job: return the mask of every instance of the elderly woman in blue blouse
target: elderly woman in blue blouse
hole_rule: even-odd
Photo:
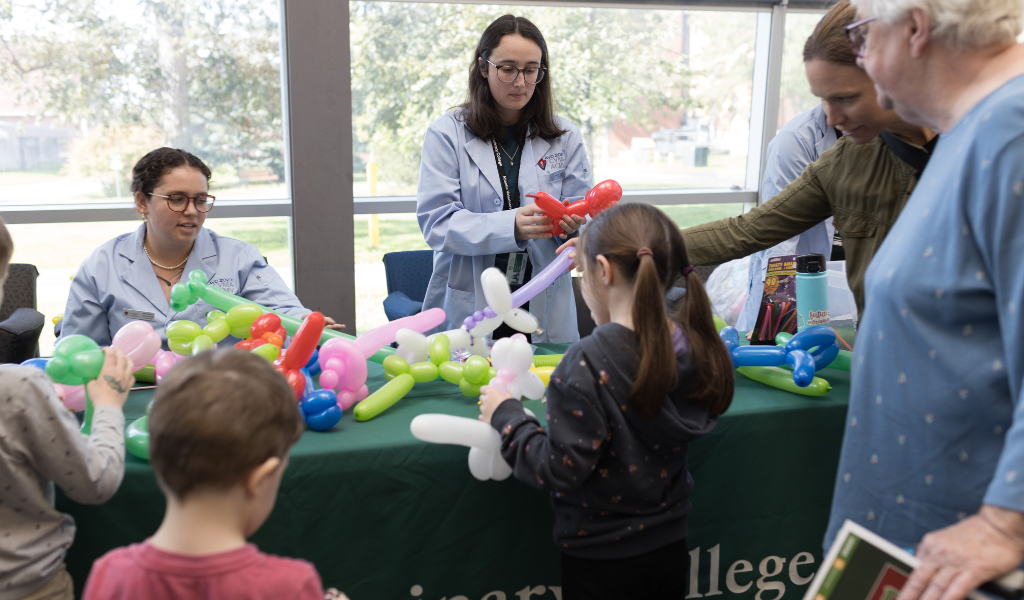
[[[901,546],[915,546],[922,563],[900,595],[900,600],[957,600],[981,584],[1019,566],[1024,557],[1024,266],[1024,46],[1016,42],[1024,19],[1023,0],[858,0],[858,21],[847,28],[859,60],[875,83],[881,106],[894,108],[904,119],[942,132],[941,139],[911,198],[872,262],[866,276],[866,307],[855,354],[850,404],[827,541],[831,541],[845,518],[859,522]]]
[[[178,314],[169,308],[170,288],[186,274],[197,269],[203,271],[211,284],[264,306],[298,317],[309,313],[252,244],[218,235],[202,226],[216,199],[207,194],[211,171],[199,158],[185,151],[164,147],[148,153],[134,165],[132,187],[137,209],[146,221],[134,232],[119,236],[97,248],[83,263],[73,280],[61,327],[61,337],[73,334],[84,334],[102,345],[108,345],[117,331],[131,320],[147,320],[164,337],[164,327],[174,320],[190,320],[205,326],[207,312],[215,308],[202,301]],[[328,325],[337,330],[344,327],[327,318]]]

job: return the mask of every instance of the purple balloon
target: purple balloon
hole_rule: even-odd
[[[576,250],[573,248],[567,248],[537,275],[511,295],[513,308],[520,307],[546,288],[565,271],[573,260],[571,254]]]
[[[463,326],[468,330],[474,329],[476,323],[472,316],[469,316],[464,319]]]
[[[497,315],[493,309],[489,306],[488,305],[483,312],[484,317],[490,319],[488,318],[493,318],[497,316]]]
[[[472,314],[475,321],[482,321],[484,317],[484,312],[482,311],[477,311]]]

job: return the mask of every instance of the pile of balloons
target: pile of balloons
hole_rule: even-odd
[[[218,309],[229,313],[233,307],[241,305],[255,306],[263,313],[273,313],[278,315],[284,328],[289,335],[294,335],[302,324],[302,319],[272,310],[208,284],[206,274],[200,270],[194,270],[189,273],[187,281],[179,282],[172,287],[170,294],[171,298],[170,307],[177,312],[183,311],[201,299]],[[321,333],[320,344],[324,343],[331,339],[342,339],[355,340],[353,336],[325,328]],[[368,359],[380,363],[385,357],[394,353],[390,347],[379,347],[378,351]],[[246,338],[251,321],[244,328],[236,337]]]
[[[829,366],[839,353],[834,331],[825,326],[808,327],[792,337],[783,347],[758,345],[740,346],[738,332],[734,327],[725,327],[720,330],[720,335],[731,355],[734,366],[745,376],[765,384],[795,393],[812,396],[825,395],[831,388],[827,381],[815,376],[815,372]],[[792,373],[774,367],[786,364],[792,369]]]

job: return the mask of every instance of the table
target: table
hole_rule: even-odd
[[[553,516],[547,495],[513,480],[479,482],[468,473],[466,447],[424,444],[411,436],[408,423],[418,414],[435,412],[474,417],[479,413],[476,399],[463,397],[456,386],[440,381],[417,385],[404,400],[370,422],[355,422],[349,410],[336,428],[327,433],[306,432],[293,449],[273,514],[252,539],[265,552],[306,559],[316,565],[326,586],[337,586],[355,600],[411,599],[482,600],[560,598],[559,556],[552,539]],[[734,403],[713,433],[691,447],[690,468],[696,484],[689,521],[692,570],[689,599],[722,595],[766,600],[799,599],[822,557],[821,544],[828,518],[849,393],[849,373],[828,369],[820,372],[835,388],[824,398],[810,399],[766,387],[737,374]],[[110,549],[140,541],[157,530],[165,505],[149,465],[128,455],[124,482],[114,497],[103,506],[79,506],[60,495],[57,508],[74,516],[79,528],[66,562],[80,594],[92,562]],[[133,391],[124,410],[129,422],[142,415],[153,391]],[[381,366],[370,362],[368,387],[373,391],[385,383]],[[541,418],[546,411],[538,400],[525,402]],[[539,353],[563,352],[565,346],[544,344]]]

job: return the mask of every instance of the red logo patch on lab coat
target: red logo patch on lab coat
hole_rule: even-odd
[[[546,166],[547,162],[546,159],[542,158],[537,164],[542,170],[546,170]]]

